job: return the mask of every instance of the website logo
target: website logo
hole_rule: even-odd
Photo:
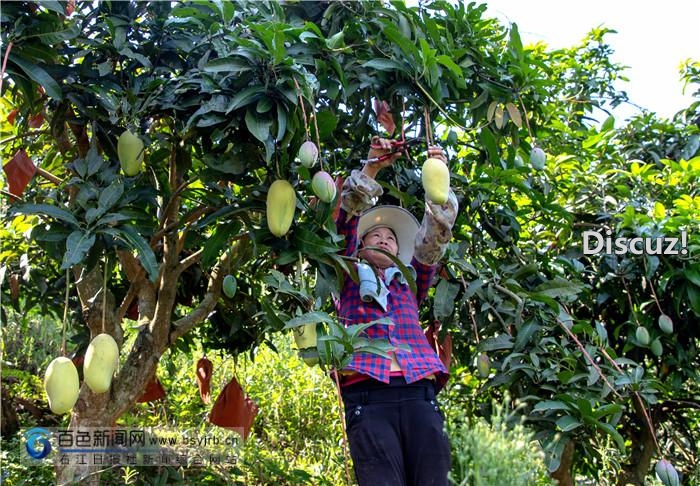
[[[34,427],[26,431],[24,434],[26,441],[25,446],[27,454],[34,459],[40,460],[48,456],[52,450],[50,441],[49,440],[52,434],[46,429],[38,427]]]

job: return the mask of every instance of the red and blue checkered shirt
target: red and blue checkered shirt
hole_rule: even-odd
[[[437,268],[436,264],[431,266],[420,263],[414,258],[411,263],[416,272],[417,295],[413,294],[407,283],[401,283],[401,279],[395,277],[387,287],[389,293],[385,312],[376,301],[366,302],[360,298],[359,284],[346,275],[339,299],[336,303],[336,311],[340,321],[346,325],[366,323],[382,318],[387,318],[394,322],[394,326],[380,325],[370,326],[365,332],[366,337],[373,339],[385,339],[395,346],[406,345],[411,351],[396,348],[395,354],[407,382],[411,383],[434,374],[438,383],[444,385],[448,376],[448,372],[436,353],[430,346],[419,321],[418,306],[426,297]],[[354,355],[350,364],[344,369],[355,371],[386,383],[390,381],[391,360],[372,353],[359,352]],[[359,217],[355,216],[348,218],[348,213],[341,208],[336,221],[338,234],[345,236],[345,256],[353,256],[358,244],[357,230]]]

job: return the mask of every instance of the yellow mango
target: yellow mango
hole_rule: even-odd
[[[119,161],[124,174],[131,177],[136,175],[140,172],[144,156],[144,146],[143,142],[139,137],[126,129],[120,136],[118,140],[117,149]]]
[[[44,380],[44,386],[48,399],[50,409],[57,414],[63,414],[69,412],[75,404],[78,398],[80,386],[78,372],[72,360],[66,357],[56,357],[49,365],[45,373]]]
[[[317,345],[317,338],[316,323],[313,323],[293,328],[293,333],[296,345],[298,349],[315,348]]]
[[[86,351],[83,369],[84,381],[94,393],[103,393],[109,390],[113,374],[117,367],[119,355],[119,349],[115,340],[109,334],[103,333],[94,337]]]
[[[422,166],[422,182],[427,198],[434,203],[442,205],[446,203],[448,199],[450,186],[450,176],[448,167],[442,160],[435,158],[428,158]]]
[[[267,220],[268,227],[273,235],[280,237],[285,235],[289,230],[293,221],[296,205],[296,193],[292,185],[286,180],[275,180],[268,190],[266,206]]]

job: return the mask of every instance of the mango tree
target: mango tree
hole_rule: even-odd
[[[108,392],[98,393],[83,385],[69,421],[72,427],[110,425],[131,408],[154,376],[162,354],[175,347],[188,351],[194,343],[235,354],[252,350],[292,324],[319,321],[325,333],[333,331],[332,294],[352,265],[336,253],[341,246],[332,221],[335,200],[313,192],[312,178],[321,170],[336,178],[357,167],[374,133],[439,142],[449,151],[452,181],[462,208],[437,286],[422,313],[426,322],[438,320],[455,336],[455,361],[471,369],[478,353],[489,353],[495,372],[479,385],[526,401],[529,421],[539,433],[557,477],[570,481],[574,471],[595,474],[603,443],[611,436],[617,449],[648,450],[649,439],[636,437],[654,429],[639,421],[658,401],[662,386],[647,374],[673,362],[674,393],[684,393],[697,367],[697,283],[692,264],[697,253],[675,260],[631,259],[632,270],[599,283],[592,275],[608,276],[611,259],[584,258],[577,249],[581,228],[594,224],[631,232],[654,225],[655,231],[688,230],[690,248],[697,244],[696,162],[690,146],[681,160],[631,165],[613,143],[624,138],[609,124],[600,131],[586,124],[592,109],[625,99],[610,87],[621,67],[610,64],[600,31],[580,48],[548,54],[542,47],[524,49],[515,26],[507,29],[485,16],[485,5],[455,5],[439,1],[410,8],[400,3],[358,2],[31,2],[3,5],[4,79],[3,155],[26,168],[29,157],[40,167],[31,184],[6,199],[3,264],[16,310],[53,312],[71,325],[78,357],[96,334],[110,334],[120,346],[121,363]],[[422,212],[421,149],[382,175],[386,200]],[[658,334],[662,349],[676,349],[675,362],[649,353],[629,332],[643,324],[656,337],[652,324],[662,313],[671,319],[679,338]],[[296,203],[283,203],[291,224],[269,224],[278,214],[266,206],[276,180],[293,189]],[[656,194],[657,177],[676,172],[674,163],[689,173],[669,192]],[[646,473],[652,456],[621,455],[636,478]],[[301,146],[311,141],[319,151],[319,165],[296,157]],[[123,339],[130,318],[139,330],[133,343]],[[579,75],[593,64],[597,70],[592,82],[585,83]],[[66,479],[88,473],[63,468],[58,472]],[[666,290],[667,300],[652,297],[651,290]]]

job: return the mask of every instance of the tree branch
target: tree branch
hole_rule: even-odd
[[[249,239],[249,235],[242,235],[228,251],[223,254],[217,264],[213,267],[210,275],[206,293],[198,306],[192,312],[173,323],[169,339],[170,343],[174,343],[179,338],[196,326],[205,320],[215,307],[219,297],[224,276],[227,272],[223,269],[228,269],[232,260],[245,241]],[[182,261],[185,262],[197,254],[195,254]],[[234,261],[241,261],[237,257]]]

